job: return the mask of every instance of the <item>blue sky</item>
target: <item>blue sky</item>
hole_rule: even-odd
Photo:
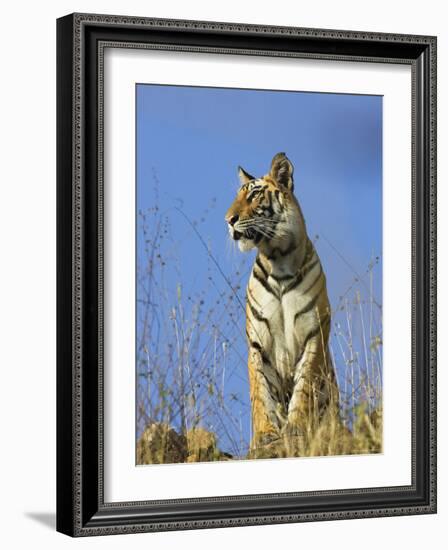
[[[161,257],[165,255],[164,276],[168,300],[171,291],[174,301],[179,284],[184,295],[203,300],[212,302],[222,292],[229,291],[225,277],[232,278],[244,262],[248,271],[254,255],[243,255],[229,244],[224,216],[238,188],[237,165],[241,166],[255,177],[267,173],[272,157],[283,150],[294,164],[295,193],[302,207],[310,237],[319,236],[316,246],[326,273],[330,302],[335,308],[340,298],[365,272],[372,257],[379,257],[379,266],[372,272],[375,301],[382,303],[381,259],[382,245],[382,97],[373,96],[147,85],[141,84],[136,88],[137,154],[137,210],[145,212],[157,205],[159,214],[168,220],[170,246],[162,245]],[[239,382],[229,379],[229,388],[238,392],[244,402],[246,392],[244,360],[238,367]],[[137,267],[143,266],[146,258],[141,224],[137,222]],[[245,343],[243,337],[235,344],[240,359],[246,355]],[[137,341],[143,314],[142,307],[137,307]],[[158,346],[163,348],[164,340],[169,338],[162,329],[158,334]],[[241,297],[243,301],[248,274],[241,278]],[[357,286],[367,291],[367,278]],[[246,438],[249,428],[243,418],[243,431]],[[244,311],[236,321],[244,326]],[[149,233],[156,227],[148,221]],[[248,408],[244,407],[238,413],[244,416]],[[154,292],[153,301],[162,300]]]

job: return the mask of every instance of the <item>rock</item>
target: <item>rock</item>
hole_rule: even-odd
[[[197,427],[192,429],[188,430],[187,435],[188,455],[187,462],[205,462],[230,459],[232,456],[226,453],[221,452],[217,446],[216,435],[200,427]]]
[[[141,465],[148,464],[161,464],[191,462],[206,462],[222,460],[228,460],[233,458],[230,454],[220,451],[217,445],[217,440],[215,434],[199,427],[188,430],[186,436],[180,435],[176,430],[165,423],[151,423],[144,431],[137,443],[137,464]]]
[[[137,444],[137,465],[150,464],[181,463],[186,461],[188,453],[187,448],[187,442],[185,436],[179,434],[166,423],[151,423],[144,431]]]

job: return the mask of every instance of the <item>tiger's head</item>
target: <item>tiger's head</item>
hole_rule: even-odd
[[[304,223],[300,208],[293,193],[294,188],[293,179],[293,166],[284,153],[278,153],[272,160],[270,172],[261,178],[255,178],[239,167],[238,171],[241,184],[233,203],[227,212],[225,218],[231,238],[237,242],[241,251],[247,251],[255,247],[265,251],[272,247],[287,246],[291,243],[291,239],[295,239],[294,232],[304,231]]]

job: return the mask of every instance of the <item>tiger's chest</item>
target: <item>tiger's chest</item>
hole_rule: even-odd
[[[308,287],[311,279],[316,277],[316,273],[311,273],[304,280],[298,281],[292,278],[280,281],[270,276],[263,279],[257,278],[252,274],[248,287],[248,302],[247,331],[251,340],[257,342],[263,350],[265,357],[282,378],[289,378],[294,372],[297,361],[301,355],[308,335],[316,325],[316,313],[311,309],[307,309],[310,301],[310,295]]]

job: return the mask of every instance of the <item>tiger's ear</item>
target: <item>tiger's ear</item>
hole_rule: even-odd
[[[238,168],[238,173],[241,184],[244,185],[248,183],[250,181],[255,179],[254,177],[249,174],[240,166]]]
[[[285,153],[282,152],[275,155],[272,161],[271,165],[270,176],[280,185],[285,187],[291,191],[293,191],[294,187],[293,180],[293,165],[286,156]]]

